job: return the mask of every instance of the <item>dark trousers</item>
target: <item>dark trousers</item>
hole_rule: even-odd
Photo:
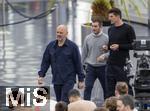
[[[106,85],[106,79],[105,70],[105,66],[95,67],[94,67],[90,65],[88,65],[87,68],[85,81],[85,85],[84,98],[86,100],[90,100],[91,98],[91,94],[94,83],[97,78],[98,78],[100,82],[104,92],[104,98],[106,98],[106,91],[107,93],[106,88],[107,90]]]
[[[54,89],[56,96],[56,98],[57,102],[62,101],[67,102],[65,103],[69,103],[68,94],[68,93],[72,88],[73,90],[74,84],[74,82],[72,81],[68,81],[63,84],[62,85],[58,85],[54,84]]]
[[[107,78],[108,91],[107,95],[108,93],[108,97],[114,96],[115,94],[115,87],[117,82],[122,81],[127,83],[129,88],[129,94],[133,95],[132,87],[129,85],[129,79],[127,78],[127,74],[124,70],[124,66],[114,65],[112,65],[108,64],[106,68]]]

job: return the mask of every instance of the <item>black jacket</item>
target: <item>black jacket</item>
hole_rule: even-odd
[[[125,23],[122,25],[117,27],[113,26],[110,27],[108,31],[109,40],[109,44],[108,48],[109,47],[113,44],[119,44],[119,50],[116,51],[110,50],[110,55],[108,59],[108,64],[120,65],[124,65],[126,61],[126,58],[129,58],[129,50],[133,49],[132,48],[132,44],[134,39],[136,39],[135,33],[133,28],[129,25]]]

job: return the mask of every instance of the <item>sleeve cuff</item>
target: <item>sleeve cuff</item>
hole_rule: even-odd
[[[46,74],[42,73],[42,71],[39,71],[38,73],[39,77],[45,77],[45,75]]]

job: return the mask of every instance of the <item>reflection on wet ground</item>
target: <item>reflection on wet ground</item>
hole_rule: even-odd
[[[47,30],[48,30],[48,19],[50,19],[50,17],[44,17],[44,18],[36,20],[32,20],[25,23],[20,24],[16,25],[11,25],[4,28],[5,32],[3,36],[3,33],[1,33],[0,38],[1,45],[0,48],[1,48],[0,53],[0,76],[1,76],[0,80],[0,84],[3,85],[36,85],[37,74],[37,70],[38,70],[40,65],[42,52],[43,52],[43,47],[45,47],[48,36]],[[24,2],[22,3],[12,3],[13,6],[22,13],[29,16],[35,16],[47,10],[48,8],[47,2]],[[5,23],[10,23],[19,21],[25,19],[15,12],[8,6],[6,7],[8,7],[5,13],[6,17],[5,16],[6,20]],[[0,19],[0,23],[2,24],[2,16]],[[1,27],[1,32],[2,32],[3,31],[3,27]],[[2,14],[2,9],[0,13]]]

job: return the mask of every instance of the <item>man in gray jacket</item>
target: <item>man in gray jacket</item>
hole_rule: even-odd
[[[92,33],[87,36],[84,41],[82,53],[82,59],[83,65],[85,65],[87,66],[86,71],[85,88],[84,95],[84,99],[86,100],[90,100],[91,98],[91,93],[95,80],[98,78],[102,86],[104,93],[104,98],[106,98],[106,77],[105,73],[106,59],[108,55],[108,53],[102,48],[108,44],[108,36],[102,32],[102,23],[98,20],[93,20],[92,23]]]

